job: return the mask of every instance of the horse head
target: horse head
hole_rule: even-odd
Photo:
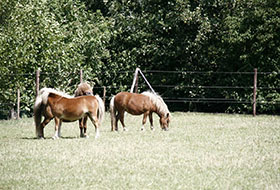
[[[92,87],[86,82],[82,83],[81,82],[78,86],[78,87],[75,92],[75,97],[79,96],[83,96],[88,95],[86,96],[90,95],[89,96],[93,95]]]
[[[161,117],[160,118],[160,125],[162,129],[163,130],[167,131],[169,126],[170,120],[170,113],[167,113],[167,114]]]

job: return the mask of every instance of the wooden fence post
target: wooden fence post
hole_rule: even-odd
[[[83,81],[83,70],[81,68],[80,73],[80,83],[84,82]]]
[[[134,92],[137,93],[138,93],[138,83],[139,77],[137,73],[136,79]]]
[[[106,87],[104,85],[103,90],[103,100],[105,106],[106,94]]]
[[[39,93],[39,89],[40,87],[39,88],[40,78],[40,70],[36,70],[36,95],[37,97]]]
[[[257,70],[255,67],[254,72],[254,80],[253,95],[253,116],[256,116],[256,102],[257,104],[256,100],[257,86]]]
[[[21,90],[17,89],[17,114],[16,119],[20,119],[20,91]]]

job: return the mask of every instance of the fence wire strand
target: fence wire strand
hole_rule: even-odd
[[[172,103],[206,103],[213,104],[211,103],[220,104],[218,103],[225,104],[253,104],[253,100],[242,100],[222,98],[206,97],[175,97],[177,98],[169,97],[164,97],[163,95],[163,99],[167,102]],[[209,86],[205,85],[176,85],[172,84],[168,85],[169,84],[160,85],[154,84],[156,85],[151,85],[155,88],[166,88],[166,91],[175,90],[188,89],[214,89],[212,90],[219,89],[253,89],[255,86],[223,86],[213,85]],[[179,74],[184,75],[188,74],[190,75],[194,74],[209,75],[254,75],[254,72],[230,72],[208,71],[178,71],[148,70],[141,71],[146,74],[164,74],[162,73],[171,74]],[[61,72],[41,72],[39,76],[49,76],[58,75],[62,77],[65,77],[73,75],[79,75],[81,72],[76,71],[74,72],[63,72],[63,76]],[[31,77],[35,77],[37,73],[5,73],[0,75],[3,77],[11,77],[18,76]],[[104,88],[112,89],[129,88],[131,84],[124,85],[112,85],[102,86],[98,87],[98,86],[93,87],[93,89],[105,89]],[[10,102],[0,102],[0,107],[15,107],[16,105],[16,100],[14,103]],[[263,101],[257,100],[257,104],[267,104],[280,105],[280,102],[276,101]],[[257,89],[260,90],[280,90],[280,87],[276,87],[258,86]],[[280,75],[280,72],[258,72],[257,75],[265,76],[268,75]],[[129,73],[133,74],[135,71],[118,71],[117,74],[125,74]],[[109,100],[113,96],[104,96],[105,99]],[[0,111],[4,112],[10,112],[5,108],[4,109],[0,109]],[[141,84],[142,88],[148,86],[145,84]]]

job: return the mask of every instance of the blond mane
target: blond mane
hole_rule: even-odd
[[[73,98],[73,96],[71,96],[61,91],[56,90],[51,88],[42,88],[39,93],[40,98],[41,98],[44,103],[45,104],[46,104],[48,96],[49,96],[49,93],[53,93],[66,98]]]
[[[157,108],[159,112],[160,113],[164,115],[165,116],[169,113],[170,113],[167,106],[160,95],[156,94],[153,93],[149,91],[146,91],[141,94],[148,96],[155,105]]]

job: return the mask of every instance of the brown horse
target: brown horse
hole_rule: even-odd
[[[75,91],[75,97],[87,95],[93,95],[92,87],[86,82],[82,82],[84,83],[80,83]]]
[[[103,119],[105,111],[104,104],[102,100],[99,96],[82,96],[73,98],[60,92],[50,88],[42,88],[40,92],[36,99],[34,107],[34,117],[36,128],[36,134],[38,138],[44,138],[44,128],[54,117],[55,121],[55,134],[53,138],[59,138],[61,134],[60,133],[62,121],[66,122],[70,122],[78,120],[86,116],[88,116],[92,122],[95,127],[96,134],[95,138],[99,138],[99,127]],[[44,121],[41,123],[42,116],[44,116]]]
[[[152,113],[155,112],[160,118],[160,125],[163,130],[168,130],[168,126],[170,121],[170,113],[167,106],[164,102],[162,98],[158,95],[148,91],[139,94],[126,92],[121,92],[112,98],[110,102],[111,124],[111,131],[118,130],[118,120],[122,122],[123,130],[126,130],[124,122],[124,113],[127,112],[133,115],[139,115],[144,114],[142,122],[142,126],[141,130],[144,130],[144,126],[146,122],[147,116],[149,116],[151,130],[154,130],[153,126],[153,122]]]
[[[84,82],[80,83],[75,91],[75,97],[82,96],[92,96],[93,94],[93,92],[91,87],[87,82]],[[79,120],[80,136],[81,137],[88,137],[86,133],[87,129],[87,118],[88,118],[86,115],[85,117]]]

